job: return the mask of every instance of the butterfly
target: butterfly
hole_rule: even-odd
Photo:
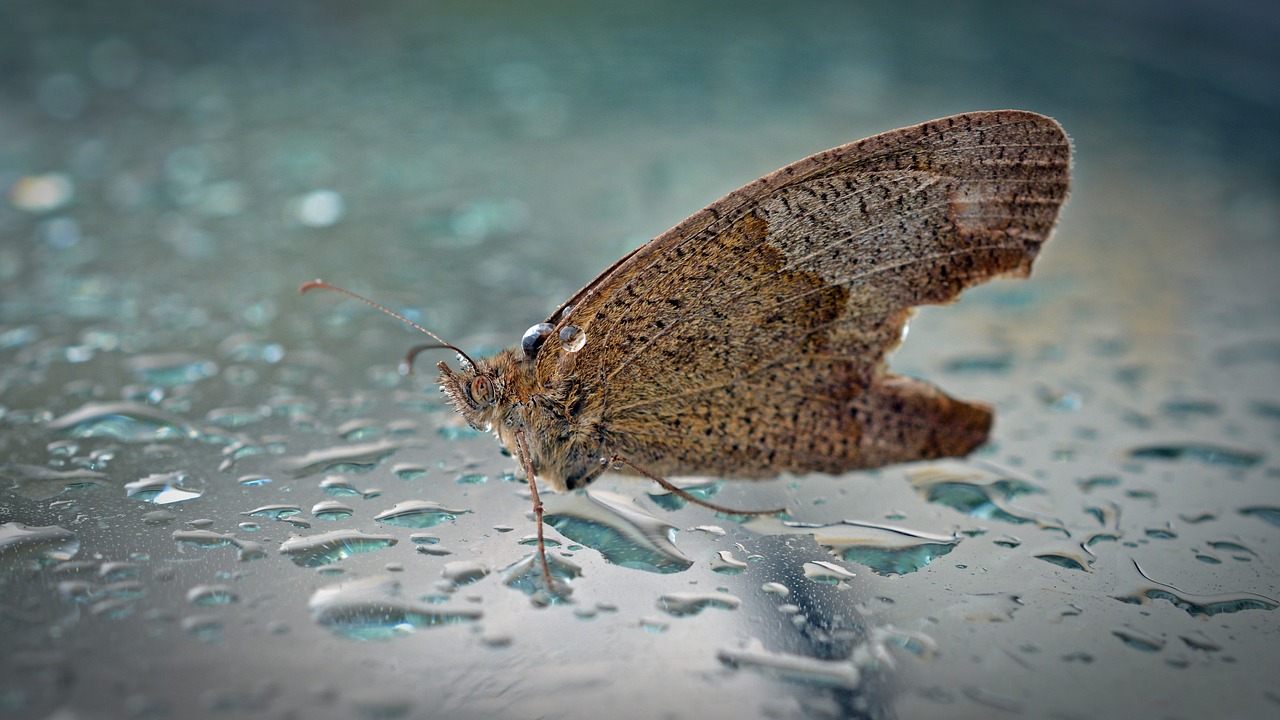
[[[986,441],[994,418],[990,405],[953,398],[929,383],[889,373],[886,357],[898,345],[914,306],[949,302],[967,288],[998,276],[1026,276],[1057,221],[1069,188],[1071,143],[1058,122],[1033,112],[1006,110],[961,114],[887,132],[810,156],[736,190],[622,258],[524,334],[519,346],[477,359],[379,304],[318,280],[302,285],[345,293],[409,322],[438,341],[411,349],[408,364],[423,350],[441,348],[458,352],[460,370],[440,361],[438,383],[457,412],[474,428],[492,432],[523,467],[531,491],[543,580],[553,587],[543,539],[543,508],[534,479],[559,492],[583,488],[609,468],[651,479],[677,495],[724,512],[742,513],[690,496],[665,478],[693,474],[746,479],[815,472],[838,473],[907,461],[967,455]]]

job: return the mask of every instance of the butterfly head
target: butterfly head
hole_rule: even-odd
[[[482,358],[477,364],[464,366],[456,372],[443,361],[437,364],[439,371],[438,382],[442,391],[448,396],[456,411],[476,430],[489,431],[499,419],[505,404],[505,383],[494,365]]]

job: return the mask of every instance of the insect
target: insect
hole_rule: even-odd
[[[457,411],[474,428],[493,432],[523,467],[532,495],[542,576],[553,587],[543,541],[543,509],[534,479],[559,492],[585,487],[607,469],[643,476],[684,497],[722,511],[727,509],[689,496],[664,478],[696,473],[731,478],[767,478],[783,473],[842,472],[906,461],[966,455],[986,441],[994,415],[989,405],[952,398],[929,383],[888,373],[887,354],[897,346],[914,306],[949,302],[966,288],[1000,275],[1025,276],[1057,221],[1069,187],[1070,143],[1059,123],[1043,115],[1012,110],[962,114],[891,131],[810,156],[738,189],[622,258],[523,335],[520,345],[477,360],[381,305],[318,280],[300,287],[336,290],[400,317],[437,340],[410,350],[407,364],[422,350],[441,348],[458,352],[460,370],[440,361],[438,383]]]

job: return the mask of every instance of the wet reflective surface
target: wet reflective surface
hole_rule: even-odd
[[[672,5],[659,12],[555,4],[544,8],[296,3],[77,10],[16,1],[0,14],[0,656],[0,715],[7,717],[597,717],[602,706],[632,717],[1266,717],[1280,710],[1273,669],[1280,663],[1280,283],[1280,152],[1273,13],[1243,6],[1161,4],[1159,16],[1080,3],[1010,13],[1001,5],[906,13],[895,6]],[[963,110],[1019,106],[1058,117],[1076,141],[1075,188],[1060,229],[1028,282],[996,283],[917,317],[894,367],[999,407],[993,441],[970,460],[748,483],[682,478],[688,491],[731,508],[788,507],[785,517],[720,516],[637,481],[606,474],[586,493],[544,496],[555,593],[545,588],[533,558],[529,492],[514,461],[452,414],[431,382],[433,356],[404,378],[396,364],[422,336],[338,296],[296,296],[297,284],[318,276],[374,297],[476,355],[508,346],[617,257],[733,188],[807,154],[876,132]],[[551,339],[570,351],[591,339],[573,334]]]

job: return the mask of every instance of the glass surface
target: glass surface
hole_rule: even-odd
[[[484,718],[503,717],[1265,717],[1279,711],[1280,373],[1280,90],[1275,7],[1241,2],[879,3],[274,2],[58,3],[10,0],[0,6],[0,448],[0,715],[7,718],[186,717]],[[318,276],[376,298],[474,354],[505,348],[618,257],[727,192],[800,157],[874,133],[962,111],[1011,107],[1056,116],[1075,140],[1074,193],[1030,280],[996,282],[919,315],[893,366],[999,408],[991,443],[969,460],[748,483],[689,480],[693,490],[733,508],[788,507],[788,516],[744,521],[671,500],[648,483],[607,474],[585,494],[547,495],[552,558],[573,592],[556,603],[530,593],[531,503],[515,462],[452,415],[433,385],[435,352],[402,378],[396,363],[423,336],[363,305],[331,295],[297,296],[297,285]]]

